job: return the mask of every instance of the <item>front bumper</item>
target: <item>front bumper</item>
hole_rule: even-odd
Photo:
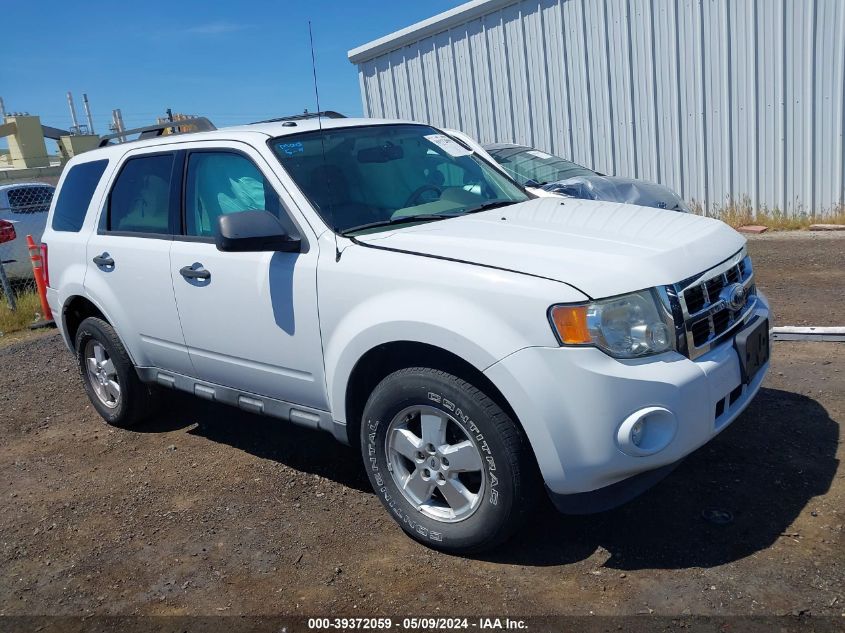
[[[743,386],[739,360],[732,341],[727,341],[693,361],[674,352],[646,359],[628,360],[613,359],[595,348],[525,348],[489,367],[485,373],[501,391],[516,413],[531,443],[550,495],[560,508],[574,510],[561,495],[575,495],[586,500],[584,493],[596,492],[595,498],[607,497],[614,502],[586,503],[588,510],[597,511],[625,501],[646,489],[642,482],[655,483],[683,458],[705,444],[730,424],[745,408],[756,394],[769,368],[767,362],[748,384]],[[672,431],[658,450],[647,454],[632,455],[629,446],[620,445],[620,431],[635,415],[644,410],[656,410],[672,422]],[[761,296],[753,317],[769,319],[768,303]]]

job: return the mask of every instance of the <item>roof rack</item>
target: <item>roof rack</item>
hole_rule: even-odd
[[[206,131],[212,131],[217,129],[207,117],[194,117],[192,118],[182,119],[146,126],[140,127],[100,136],[98,147],[104,147],[110,144],[114,139],[118,139],[118,143],[131,142],[137,140],[162,136],[168,128],[174,130],[169,134],[182,134]],[[128,135],[140,134],[137,139],[125,139]],[[186,127],[195,129],[188,131],[181,130]]]
[[[255,122],[252,124],[279,122],[303,120],[311,119],[321,117],[334,119],[341,118],[348,118],[344,115],[336,111],[326,110],[328,111],[312,112],[307,112],[300,114],[274,118]]]

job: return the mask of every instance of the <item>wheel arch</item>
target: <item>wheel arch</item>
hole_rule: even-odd
[[[128,347],[115,326],[114,322],[104,310],[93,300],[89,297],[77,294],[69,296],[63,304],[61,318],[67,340],[71,349],[75,351],[76,335],[80,325],[87,317],[94,317],[102,319],[114,329],[117,336],[133,363],[135,365],[135,359],[132,350]]]
[[[97,317],[112,325],[110,321],[102,310],[95,303],[85,296],[79,295],[74,295],[69,297],[63,304],[61,318],[70,346],[75,349],[77,331],[83,320],[89,317]]]
[[[368,350],[356,362],[346,382],[342,405],[346,420],[346,441],[353,446],[357,445],[363,411],[367,401],[374,388],[387,376],[397,370],[419,366],[448,372],[468,382],[485,393],[489,397],[525,432],[515,412],[499,388],[484,374],[482,370],[458,355],[441,347],[427,343],[407,340],[401,340],[382,343]]]

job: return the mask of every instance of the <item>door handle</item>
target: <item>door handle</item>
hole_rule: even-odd
[[[93,258],[93,262],[99,267],[114,267],[115,265],[114,259],[106,252],[105,252],[100,255]]]
[[[203,268],[202,265],[197,263],[191,266],[185,266],[180,269],[180,274],[185,278],[205,281],[210,279],[211,275],[210,271]]]

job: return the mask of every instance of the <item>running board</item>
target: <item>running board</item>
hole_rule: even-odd
[[[802,341],[831,342],[845,342],[845,327],[812,327],[783,326],[771,328],[771,340]]]
[[[346,425],[334,420],[329,412],[223,386],[180,374],[155,368],[136,368],[139,378],[145,382],[180,391],[190,393],[200,398],[233,406],[250,413],[282,419],[307,428],[330,432],[335,438],[344,443],[348,443],[346,432]]]

